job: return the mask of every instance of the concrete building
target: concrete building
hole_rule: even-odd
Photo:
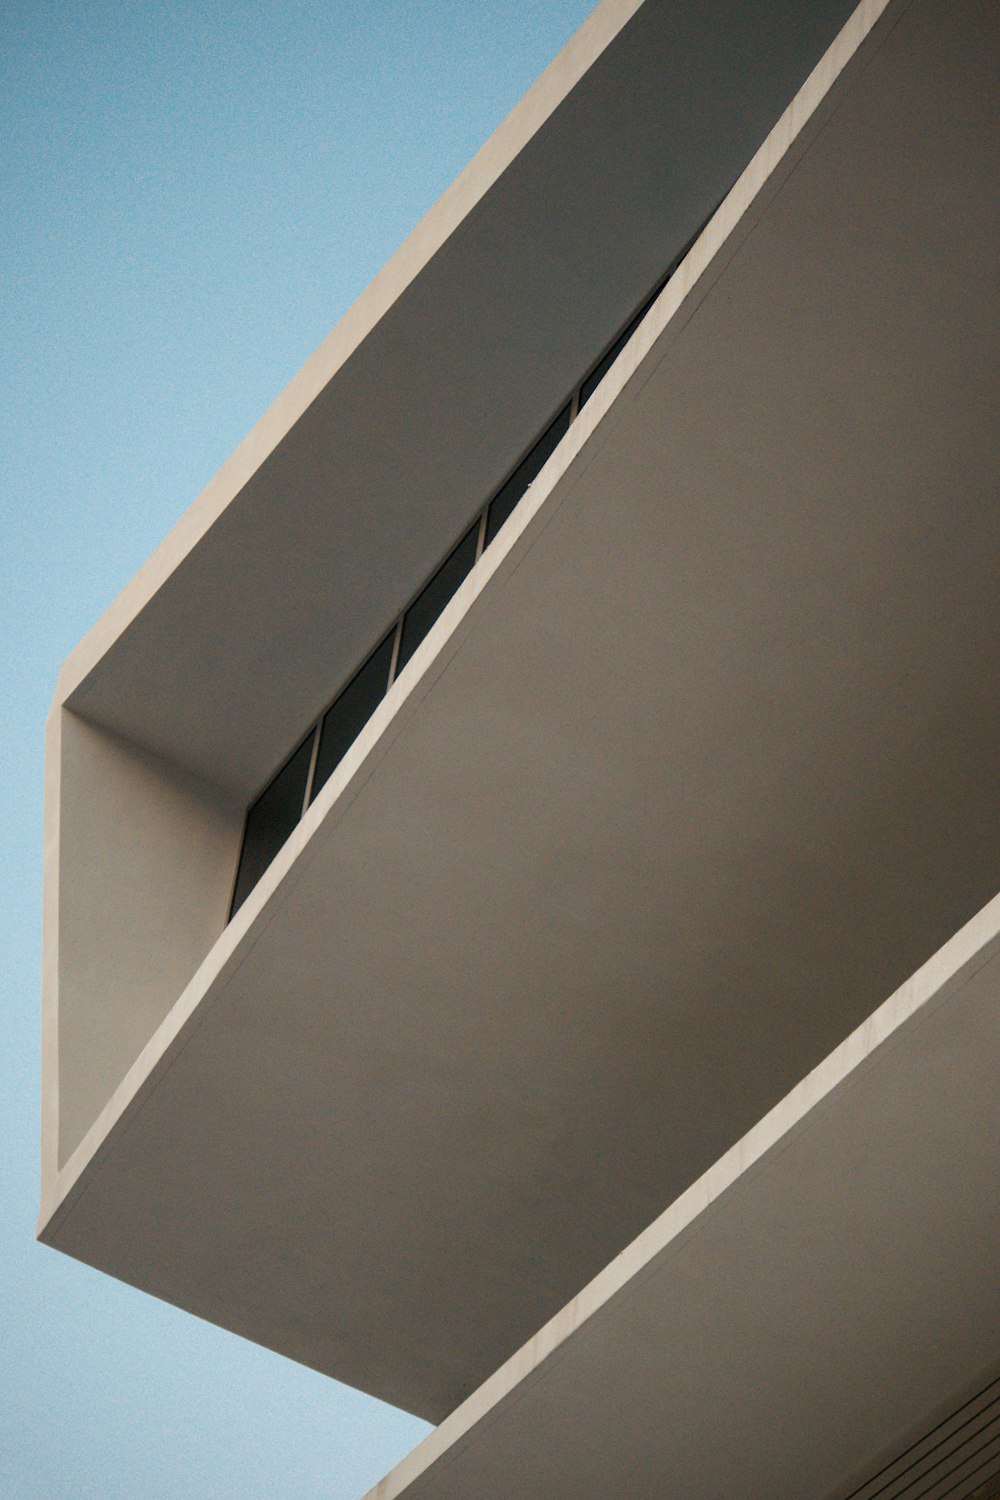
[[[672,1496],[690,1500],[924,1500],[985,1494],[1000,1471],[1000,712],[996,164],[1000,7],[984,0],[606,0],[395,256],[64,667],[50,723],[47,778],[42,1239],[155,1295],[440,1424],[373,1493],[377,1500]]]

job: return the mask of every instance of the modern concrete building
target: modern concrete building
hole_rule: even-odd
[[[997,495],[998,4],[975,0],[606,0],[391,261],[65,666],[51,717],[47,777],[43,1240],[108,1273],[440,1424],[374,1492],[379,1500],[669,1496],[682,1500],[930,1500],[986,1493],[1000,1471],[1000,508]]]

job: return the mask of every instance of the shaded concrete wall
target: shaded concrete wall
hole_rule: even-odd
[[[79,1142],[197,968],[224,925],[242,825],[242,808],[183,770],[62,709],[52,716],[49,751],[61,799],[48,810],[60,825],[52,833],[60,906],[57,961],[47,974],[48,1004],[57,1008],[56,1045],[59,1077],[58,1158],[60,1166]]]

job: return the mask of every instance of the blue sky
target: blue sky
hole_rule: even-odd
[[[0,23],[0,59],[3,468],[0,496],[0,602],[4,667],[0,711],[0,765],[3,769],[0,1150],[0,1491],[5,1500],[158,1500],[235,1497],[358,1497],[423,1435],[425,1425],[129,1289],[36,1244],[43,728],[60,664],[319,342],[592,8],[592,0],[387,0],[383,3],[127,3],[7,0]]]

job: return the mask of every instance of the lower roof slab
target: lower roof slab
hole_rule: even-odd
[[[367,1500],[528,1500],[563,1496],[682,1497],[686,1500],[842,1500],[866,1481],[995,1374],[1000,1354],[1000,1109],[1000,896],[966,926],[378,1486]],[[975,1495],[992,1470],[957,1452],[956,1464],[928,1468],[921,1496]],[[898,1461],[888,1474],[889,1495],[909,1494]]]

